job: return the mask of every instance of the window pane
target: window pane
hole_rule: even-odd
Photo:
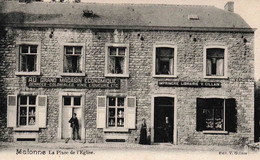
[[[217,108],[219,109],[215,109],[215,129],[218,130],[223,130],[223,109],[221,108]]]
[[[20,107],[20,125],[26,125],[27,123],[27,107]]]
[[[206,124],[205,129],[209,130],[213,130],[214,128],[214,118],[213,109],[204,109],[203,112],[205,115],[206,120]]]
[[[109,73],[110,73],[114,74],[115,72],[115,57],[110,57],[109,62]]]
[[[33,45],[31,46],[30,47],[30,53],[37,53],[37,45]]]
[[[124,66],[124,58],[122,57],[116,57],[115,60],[115,74],[123,74]]]
[[[109,50],[110,51],[110,55],[116,55],[116,48],[112,47],[110,47]]]
[[[36,56],[34,55],[30,55],[28,56],[27,57],[27,68],[26,68],[28,72],[35,71],[36,71]]]
[[[109,97],[109,106],[115,106],[115,98],[113,97]]]
[[[71,97],[64,97],[64,105],[71,105]]]
[[[224,49],[212,48],[211,49],[207,49],[207,54],[206,71],[206,75],[208,76],[213,75],[220,76],[224,76]]]
[[[115,116],[115,108],[109,108],[109,116],[110,118],[114,118]]]
[[[121,55],[125,55],[125,48],[119,48],[119,53],[117,54]]]
[[[27,58],[24,54],[22,57],[21,55],[21,71],[27,72],[25,71],[27,71],[26,66],[27,68]]]
[[[75,54],[81,54],[82,48],[83,47],[75,47]]]
[[[66,56],[66,61],[65,59],[66,63],[65,61],[65,68],[64,66],[65,71],[63,72],[72,73],[80,73],[82,72],[81,69],[80,61],[81,57],[77,56]]]
[[[124,98],[118,98],[118,106],[124,106]]]
[[[22,45],[21,48],[21,53],[28,53],[29,52],[28,49],[29,49],[28,45]]]
[[[79,105],[77,106],[81,105],[81,98],[79,97],[74,97],[74,105]]]
[[[119,127],[123,127],[124,125],[124,118],[118,118],[117,126]]]
[[[157,48],[156,51],[156,74],[173,75],[174,73],[174,49],[172,48]]]
[[[20,104],[22,105],[26,105],[27,103],[27,96],[21,96],[20,99]]]
[[[65,51],[66,53],[64,54],[73,54],[73,47],[65,47]]]
[[[36,103],[36,96],[30,96],[29,99],[29,104],[31,105],[35,105]]]
[[[124,118],[124,108],[120,108],[119,110],[118,108],[118,113],[117,114],[118,118]]]
[[[29,107],[29,125],[35,125],[35,107]]]

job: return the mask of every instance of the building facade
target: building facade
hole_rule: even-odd
[[[2,141],[25,141],[54,142],[68,138],[71,134],[71,128],[68,121],[72,117],[72,113],[76,113],[79,120],[79,133],[82,141],[99,143],[113,141],[124,141],[130,143],[138,143],[140,135],[140,128],[143,118],[147,120],[148,132],[152,143],[197,144],[215,144],[219,145],[234,144],[246,144],[254,141],[254,30],[239,16],[232,12],[233,3],[228,3],[227,10],[223,10],[210,6],[147,5],[106,4],[46,3],[42,2],[25,4],[16,2],[3,2],[1,11],[2,27],[0,52],[1,62],[1,137]]]

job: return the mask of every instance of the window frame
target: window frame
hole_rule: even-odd
[[[106,99],[107,103],[105,104],[107,104],[106,108],[107,112],[106,117],[107,115],[106,120],[106,128],[113,129],[117,130],[117,129],[121,130],[120,129],[126,128],[126,111],[127,113],[126,106],[127,108],[126,103],[126,101],[127,97],[125,96],[107,96]],[[116,124],[118,123],[118,118],[117,113],[118,109],[123,109],[124,111],[123,116],[124,122],[122,123],[124,123],[122,127],[120,127]],[[115,125],[113,126],[109,126],[109,121],[110,115],[109,110],[110,108],[114,108],[115,110],[115,118],[114,116],[115,122],[114,120]],[[124,106],[120,107],[118,105],[118,98],[124,98]],[[115,106],[109,106],[109,98],[115,98]]]
[[[230,132],[226,130],[226,100],[229,98],[217,97],[204,97],[202,98],[206,100],[211,99],[219,99],[223,100],[223,130],[207,130],[203,129],[202,132],[202,133],[207,134],[227,134]],[[202,107],[202,109],[206,109],[211,107]],[[214,109],[219,107],[213,107],[215,108],[211,108]],[[196,108],[198,107],[196,104]],[[197,97],[196,101],[198,99]],[[197,123],[196,125],[198,125]]]
[[[61,51],[60,55],[61,53],[61,61],[60,72],[60,76],[84,76],[86,75],[85,72],[85,45],[84,43],[64,43],[60,46],[62,47]],[[68,73],[64,72],[64,68],[65,62],[64,64],[65,58],[65,47],[82,47],[81,60],[80,59],[81,63],[81,67],[82,73]]]
[[[41,59],[41,43],[39,42],[18,42],[16,46],[16,54],[17,52],[16,57],[17,61],[16,66],[16,70],[15,75],[19,76],[26,75],[40,75],[41,73],[40,68],[41,70],[41,63],[40,65]],[[22,46],[23,45],[37,45],[36,62],[37,63],[36,66],[36,71],[31,72],[27,72],[21,71],[21,64],[20,53],[21,55],[20,50],[20,46]]]
[[[228,78],[227,73],[228,75],[228,47],[226,46],[215,45],[211,45],[209,46],[205,46],[203,50],[203,75],[205,79],[226,79]],[[224,75],[222,76],[212,75],[214,76],[207,76],[206,72],[207,64],[207,49],[213,49],[215,48],[220,49],[224,49]]]
[[[177,45],[173,44],[154,44],[153,47],[153,62],[152,77],[157,78],[157,77],[160,78],[160,77],[165,78],[177,78]],[[174,74],[172,75],[160,75],[156,74],[156,49],[158,48],[170,48],[174,49],[174,68],[173,70]]]
[[[106,43],[105,46],[105,75],[103,76],[108,77],[127,77],[125,78],[129,77],[129,43]],[[109,47],[113,47],[117,48],[124,47],[126,48],[125,53],[125,73],[121,74],[119,74],[109,73],[108,70],[109,53]]]

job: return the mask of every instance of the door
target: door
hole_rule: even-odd
[[[174,100],[173,98],[163,97],[158,97],[156,98],[155,99],[155,103],[154,108],[155,106],[154,115],[154,142],[161,143],[172,143],[173,141],[173,134],[174,110]]]
[[[62,124],[63,128],[62,126],[62,138],[70,138],[71,136],[71,132],[72,132],[69,121],[72,116],[72,108],[70,107],[63,107],[63,111]]]

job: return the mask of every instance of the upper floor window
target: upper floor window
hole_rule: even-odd
[[[156,45],[154,48],[154,77],[174,77],[176,76],[177,64],[176,66],[177,60],[176,54],[177,55],[175,46],[165,45]]]
[[[217,48],[213,47],[215,48],[206,48],[205,51],[205,61],[204,67],[205,72],[206,70],[205,77],[212,78],[222,78],[226,76],[227,65],[226,54],[226,49],[224,48]]]
[[[128,69],[129,67],[129,45],[127,44],[107,44],[106,47],[106,63],[105,72],[105,76],[118,77],[128,77],[129,75]]]
[[[40,73],[40,48],[39,44],[35,43],[27,43],[25,44],[20,44],[17,58],[18,58],[17,69],[16,75],[39,75]]]
[[[63,50],[63,59],[62,74],[60,75],[73,76],[84,76],[84,69],[85,71],[84,62],[84,49],[83,45],[79,44],[65,44]]]

